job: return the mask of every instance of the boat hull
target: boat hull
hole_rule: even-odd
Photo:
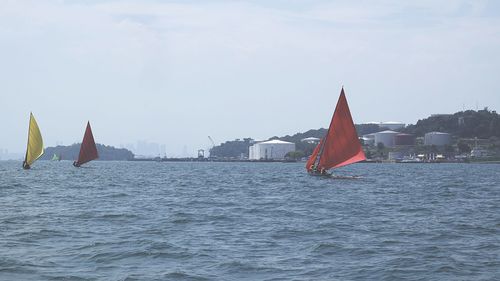
[[[332,179],[344,179],[342,180],[349,179],[361,179],[361,176],[343,176],[335,175],[328,173],[324,174],[318,173],[308,173],[310,176],[319,177],[327,178]]]

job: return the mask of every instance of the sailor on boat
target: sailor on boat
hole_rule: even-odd
[[[31,168],[29,164],[25,161],[23,161],[23,169],[26,169],[27,170]]]
[[[327,173],[327,170],[323,168],[321,168],[320,173],[320,175],[327,176],[329,176],[333,174]]]
[[[327,172],[327,170],[323,168],[319,169],[321,170],[319,171],[318,172],[317,165],[313,164],[312,166],[311,164],[309,171],[308,171],[311,175],[324,176],[331,176],[332,174]]]

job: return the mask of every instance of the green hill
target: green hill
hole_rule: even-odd
[[[474,138],[487,139],[491,137],[500,137],[500,116],[494,111],[490,111],[486,109],[477,111],[471,110],[463,111],[452,114],[433,115],[425,119],[420,120],[414,125],[408,125],[402,132],[413,134],[417,136],[422,136],[428,132],[437,131],[449,133],[454,136],[462,138]]]
[[[251,138],[244,138],[243,140],[237,139],[233,141],[227,141],[221,144],[210,149],[210,157],[229,158],[239,158],[242,154],[246,157],[248,157],[248,151],[251,144],[252,140]]]
[[[61,157],[61,160],[77,160],[80,149],[80,143],[79,143],[68,146],[63,146],[49,147],[45,148],[45,152],[41,159],[42,160],[48,160],[52,159],[53,155],[55,154]],[[134,158],[134,154],[130,151],[126,149],[118,149],[114,147],[100,144],[96,144],[99,156],[99,160],[107,161],[116,160],[129,160]]]
[[[494,111],[485,110],[475,111],[471,110],[449,114],[434,115],[424,119],[420,120],[414,125],[409,125],[400,131],[418,136],[422,136],[426,133],[434,131],[446,132],[460,138],[474,138],[487,139],[493,137],[500,137],[500,116]],[[248,149],[252,142],[251,138],[247,138],[240,140],[228,141],[211,149],[211,156],[222,157],[233,157],[237,158],[243,155],[248,157]],[[302,139],[310,137],[322,138],[326,133],[326,129],[323,128],[319,129],[312,129],[302,133],[297,133],[293,135],[288,135],[280,137],[276,136],[270,138],[296,143],[296,151],[301,151],[306,156],[311,154],[315,144],[301,142]],[[357,124],[356,128],[359,136],[385,130],[388,128],[382,128],[375,124]]]

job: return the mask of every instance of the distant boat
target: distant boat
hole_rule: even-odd
[[[73,164],[75,167],[79,167],[83,164],[98,158],[99,157],[93,135],[91,129],[90,123],[88,122],[81,146],[78,158]]]
[[[331,176],[326,170],[337,168],[361,161],[366,160],[366,158],[360,143],[358,137],[347,102],[343,87],[342,89],[329,128],[325,137],[322,138],[314,150],[306,165],[306,169],[310,174],[315,175]]]
[[[32,113],[30,113],[27,148],[25,158],[23,162],[23,169],[30,169],[32,164],[39,158],[43,155],[44,151],[43,146],[43,140],[39,128],[35,119]]]
[[[58,155],[54,153],[52,159],[50,160],[55,161],[60,161],[60,156],[58,156]]]

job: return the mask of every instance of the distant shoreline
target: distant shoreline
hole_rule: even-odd
[[[119,160],[100,160],[98,159],[93,161],[100,162],[110,162],[114,161],[125,162],[213,162],[236,163],[306,163],[306,161],[280,160],[271,159],[263,160],[232,159],[211,159],[205,158],[201,159],[195,158],[164,158],[160,159],[154,158],[137,158],[139,159]],[[482,161],[478,161],[458,162],[454,161],[428,162],[405,162],[369,160],[367,161],[363,161],[358,163],[375,164],[500,164],[500,160]],[[22,162],[22,159],[0,159],[0,162]],[[75,160],[64,159],[66,160],[54,161],[54,162],[58,162],[62,161],[67,162],[71,162]],[[52,162],[51,160],[43,159],[39,161],[46,162]]]
[[[275,159],[259,160],[237,159],[220,159],[198,158],[140,158],[136,159],[126,160],[124,161],[141,162],[223,162],[246,163],[306,163],[306,161],[282,160]],[[447,161],[421,162],[402,162],[388,161],[370,160],[360,162],[358,163],[377,164],[375,163],[390,164],[500,164],[500,160],[484,161],[471,161],[467,162]]]
[[[126,161],[145,162],[152,162],[150,161],[157,162],[233,162],[266,163],[274,162],[293,163],[300,162],[302,161],[286,160],[271,159],[261,160],[235,159],[222,159],[200,158],[160,158],[135,158]]]

